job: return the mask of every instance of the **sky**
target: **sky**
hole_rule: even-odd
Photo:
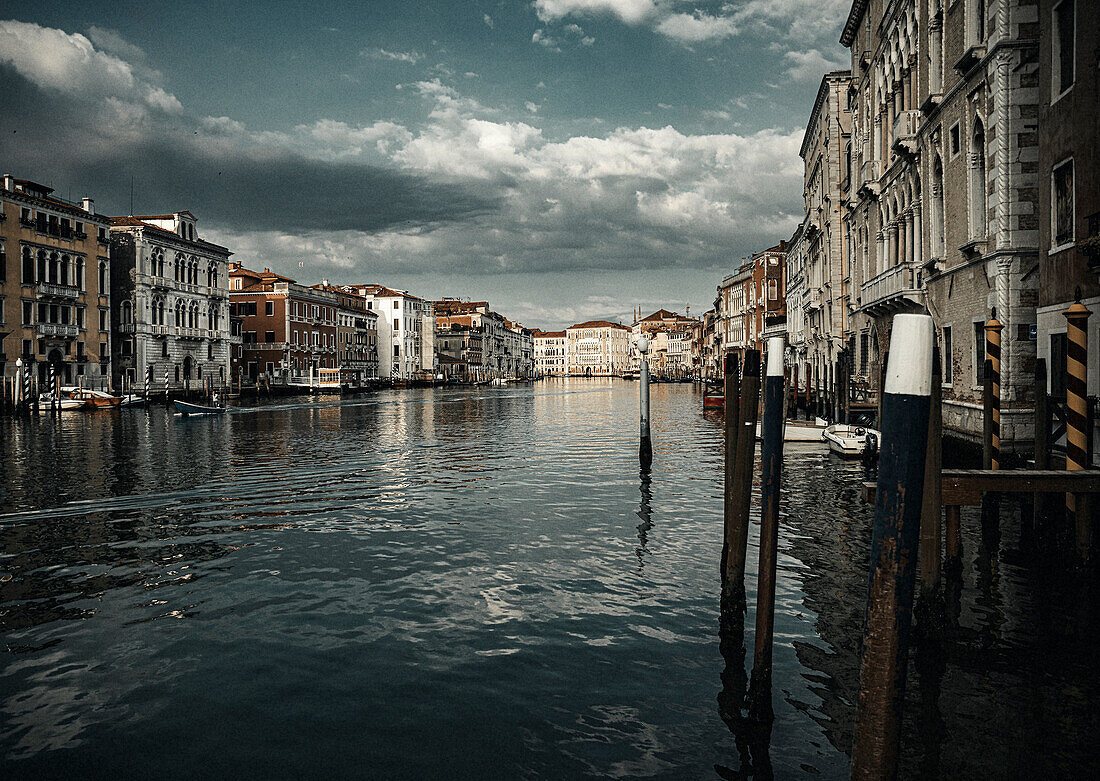
[[[93,197],[98,212],[114,215],[192,211],[202,237],[227,246],[244,266],[273,269],[307,283],[378,282],[428,298],[447,296],[490,301],[494,309],[528,326],[552,329],[593,318],[630,322],[634,308],[702,312],[712,304],[717,283],[747,255],[789,237],[802,216],[802,135],[821,77],[828,70],[848,67],[847,51],[837,43],[851,0],[515,0],[507,2],[371,0],[353,2],[23,3],[0,2],[0,164],[5,172],[49,185],[63,198]]]

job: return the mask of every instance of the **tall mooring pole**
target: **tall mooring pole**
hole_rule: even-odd
[[[871,561],[860,670],[860,683],[851,770],[851,779],[891,779],[897,776],[902,708],[915,586],[931,397],[934,333],[931,315],[898,314],[894,318],[889,361],[882,396],[882,438],[872,540]]]
[[[764,388],[764,405],[761,442],[761,519],[754,660],[748,700],[750,718],[762,724],[774,721],[772,705],[772,658],[779,516],[783,453],[784,411],[784,367],[783,362],[784,340],[781,336],[768,339]]]
[[[649,381],[649,370],[647,358],[648,344],[647,338],[643,336],[638,339],[637,347],[640,355],[639,393],[640,407],[640,435],[639,456],[641,469],[649,470],[652,463],[652,448],[650,432],[650,404]]]
[[[1066,469],[1073,471],[1087,469],[1089,457],[1087,425],[1087,322],[1091,312],[1080,303],[1078,290],[1078,300],[1063,313],[1067,320],[1066,433]],[[1078,555],[1082,561],[1088,561],[1091,545],[1091,520],[1088,516],[1088,496],[1067,494],[1066,499],[1068,512],[1075,518]]]

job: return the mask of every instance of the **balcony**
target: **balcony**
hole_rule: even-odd
[[[137,333],[137,325],[134,323],[123,323],[118,325],[118,332],[123,333],[130,334]]]
[[[863,284],[861,288],[861,310],[873,315],[924,305],[924,294],[920,269],[913,263],[903,263],[888,269]]]
[[[185,339],[198,340],[204,338],[206,333],[205,329],[177,326],[175,330],[177,338]]]
[[[55,323],[37,323],[37,332],[42,336],[49,337],[74,338],[78,337],[78,328],[76,325]]]
[[[49,297],[78,300],[81,292],[78,287],[74,286],[43,282],[37,283],[37,295]]]
[[[858,188],[858,192],[876,197],[880,191],[878,180],[881,175],[881,161],[875,160],[864,161],[860,169],[860,183]]]
[[[804,295],[803,306],[804,310],[808,311],[822,308],[823,300],[822,288],[816,287],[807,290]]]
[[[172,334],[172,326],[161,324],[154,324],[150,326],[150,333],[155,336],[168,336]]]
[[[921,112],[914,110],[900,111],[894,121],[892,137],[892,149],[901,154],[914,154],[917,148],[917,135],[921,120]]]

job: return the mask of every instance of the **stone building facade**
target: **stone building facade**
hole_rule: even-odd
[[[868,374],[873,383],[888,350],[892,317],[899,312],[929,312],[934,317],[944,360],[944,430],[972,439],[981,437],[981,390],[985,343],[981,326],[995,314],[1004,326],[1001,373],[1002,447],[1030,439],[1030,385],[1036,344],[1027,337],[1037,302],[1037,126],[1037,12],[1035,0],[926,0],[854,0],[840,41],[852,51],[852,141],[845,216],[852,260],[862,278],[855,309],[873,320],[868,340]]]
[[[537,331],[533,332],[533,341],[536,370],[540,376],[563,376],[567,374],[567,340],[565,330],[549,332]]]
[[[851,72],[846,70],[827,73],[821,81],[800,151],[804,164],[804,219],[792,239],[792,247],[787,256],[788,278],[795,277],[796,285],[787,287],[788,317],[792,379],[803,389],[808,383],[819,391],[834,384],[841,356],[851,356],[860,347],[854,333],[868,329],[866,315],[852,313],[852,288],[858,289],[861,279],[857,271],[853,279],[847,227],[845,223],[844,193],[848,183],[851,151],[851,115],[849,109]],[[790,311],[793,303],[799,311]],[[858,359],[851,364],[859,367]]]
[[[82,381],[85,385],[105,389],[111,376],[109,222],[106,217],[95,214],[93,201],[87,197],[77,204],[55,197],[51,188],[5,174],[0,189],[0,334],[0,375],[12,379],[19,369],[15,361],[32,365],[32,373],[45,390],[51,367],[66,386]]]
[[[630,368],[631,330],[628,326],[607,321],[597,320],[574,324],[566,329],[568,369],[568,373],[573,376],[617,376]]]
[[[219,385],[228,381],[230,365],[228,279],[229,249],[200,238],[196,230],[197,220],[189,211],[169,214],[110,218],[112,306],[111,315],[114,338],[114,385],[141,388],[158,391],[200,386],[205,379]]]
[[[1066,397],[1066,320],[1063,313],[1077,297],[1092,313],[1087,326],[1087,395],[1100,396],[1100,73],[1097,66],[1097,53],[1100,49],[1100,14],[1094,3],[1083,0],[1039,0],[1040,47],[1038,175],[1039,293],[1037,316],[1037,354],[1047,362],[1048,389],[1054,400]]]

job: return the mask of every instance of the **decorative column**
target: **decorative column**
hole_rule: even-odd
[[[923,264],[923,227],[921,215],[921,207],[918,202],[912,206],[913,214],[914,238],[912,259],[915,265],[919,267]]]

